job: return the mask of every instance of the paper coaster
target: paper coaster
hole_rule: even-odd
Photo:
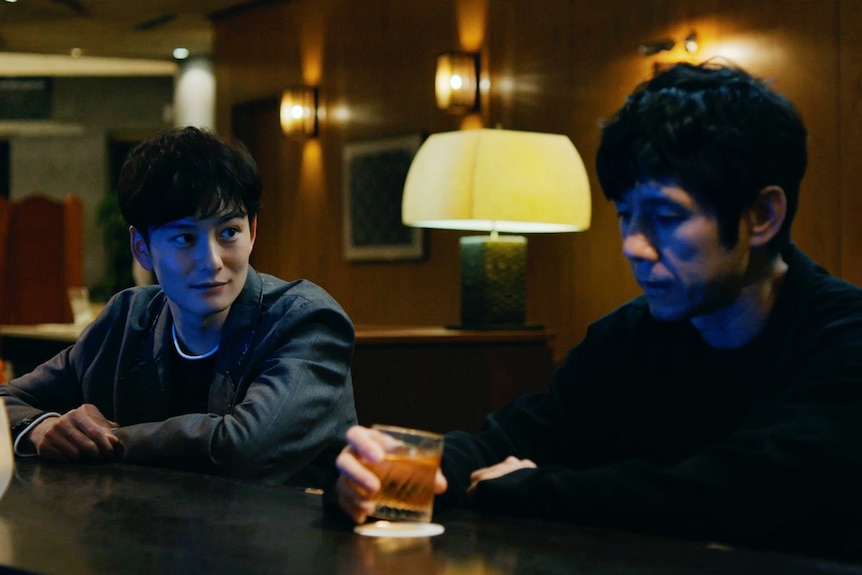
[[[443,533],[445,529],[442,525],[433,523],[400,522],[378,521],[376,522],[357,526],[353,529],[358,534],[366,536],[377,537],[407,538],[412,537],[426,537],[435,536]]]

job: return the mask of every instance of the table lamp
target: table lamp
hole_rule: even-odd
[[[426,228],[487,231],[490,235],[461,237],[460,242],[461,270],[461,325],[462,329],[524,329],[530,327],[525,323],[526,239],[523,235],[504,235],[499,232],[520,233],[573,232],[588,229],[591,215],[591,202],[588,176],[581,157],[568,137],[561,135],[494,129],[480,129],[433,134],[423,143],[413,160],[406,177],[402,207],[402,219],[405,225]]]

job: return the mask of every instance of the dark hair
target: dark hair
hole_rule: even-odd
[[[624,193],[636,185],[652,181],[681,186],[717,216],[722,244],[730,248],[738,242],[738,223],[743,211],[755,201],[760,190],[770,185],[781,186],[787,198],[787,212],[783,227],[768,247],[777,252],[790,241],[790,229],[798,202],[799,189],[807,164],[807,133],[800,115],[791,102],[742,69],[707,62],[699,65],[680,63],[644,82],[631,94],[624,105],[602,128],[602,138],[597,157],[597,174],[605,195],[609,200],[619,200]]]
[[[205,218],[227,211],[235,211],[254,219],[260,208],[262,188],[255,161],[242,145],[229,143],[209,131],[193,127],[168,129],[141,143],[132,149],[120,172],[118,188],[118,203],[124,219],[148,239],[149,230],[175,220],[191,216]]]

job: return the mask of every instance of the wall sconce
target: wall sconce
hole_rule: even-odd
[[[687,53],[692,54],[696,53],[699,49],[699,45],[696,33],[692,32],[685,38],[684,43],[684,48]]]
[[[280,107],[280,121],[283,133],[288,136],[297,137],[315,137],[318,132],[318,88],[309,86],[299,86],[284,90],[282,95]]]
[[[435,86],[436,99],[438,108],[450,113],[463,114],[478,111],[479,107],[479,59],[477,53],[457,52],[451,52],[438,55],[437,60]]]
[[[651,56],[663,52],[672,50],[676,45],[676,41],[672,39],[659,40],[661,41],[644,43],[639,46],[639,53],[644,56]],[[697,33],[691,32],[685,39],[683,43],[684,50],[689,54],[694,54],[698,49]]]

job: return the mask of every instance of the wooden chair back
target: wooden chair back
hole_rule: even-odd
[[[69,195],[63,202],[40,196],[31,196],[9,204],[5,243],[0,238],[0,278],[4,285],[0,289],[0,324],[72,323],[73,317],[68,295],[68,287],[83,286],[83,235],[82,204],[76,196]],[[0,208],[0,225],[3,217]]]

